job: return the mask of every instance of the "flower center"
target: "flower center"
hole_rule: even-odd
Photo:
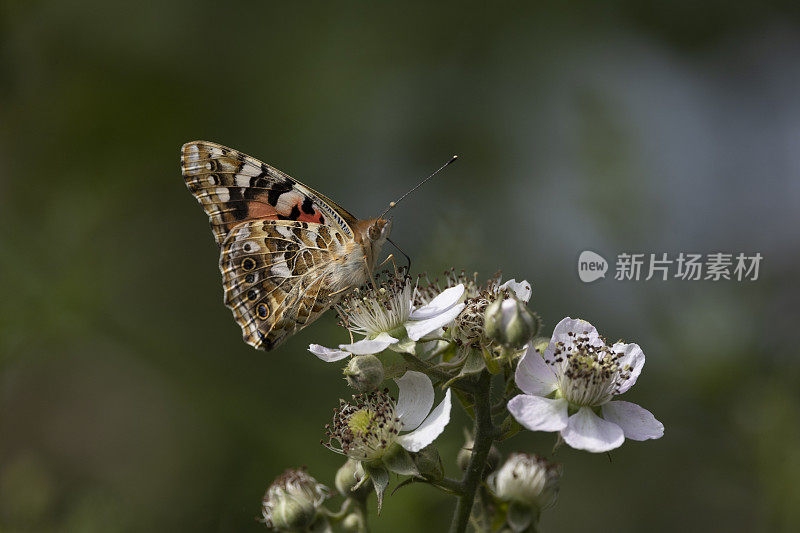
[[[333,424],[326,426],[328,442],[323,444],[330,449],[361,461],[370,461],[380,458],[397,437],[401,428],[400,419],[396,415],[395,401],[388,394],[388,389],[354,396],[352,404],[342,402],[334,414]]]
[[[362,334],[368,337],[374,337],[383,332],[394,333],[410,318],[412,299],[410,282],[407,278],[397,275],[384,282],[379,288],[357,289],[340,304],[337,309],[345,327],[355,333]]]
[[[608,402],[619,390],[622,383],[630,377],[631,368],[627,365],[621,366],[618,361],[624,354],[614,352],[602,342],[591,342],[587,335],[577,335],[570,332],[574,339],[567,343],[559,342],[554,353],[554,364],[561,394],[574,406],[597,406]]]

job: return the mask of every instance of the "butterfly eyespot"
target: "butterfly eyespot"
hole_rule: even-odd
[[[254,283],[255,279],[255,275],[252,273],[245,275],[245,279],[246,283],[250,284]]]
[[[209,174],[206,178],[206,182],[210,185],[215,185],[219,184],[219,180],[217,176],[214,174]]]
[[[243,250],[246,252],[250,252],[252,249],[252,245],[249,243],[245,243],[243,246]]]
[[[257,315],[261,320],[268,318],[270,312],[268,307],[265,303],[261,303],[257,306],[256,311]]]
[[[248,300],[253,301],[258,297],[258,291],[254,289],[252,289],[247,292],[247,296]]]
[[[252,258],[248,257],[242,261],[241,265],[242,269],[246,271],[250,271],[254,269],[256,267],[256,263]]]

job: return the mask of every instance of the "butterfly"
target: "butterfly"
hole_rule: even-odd
[[[181,151],[181,169],[186,185],[208,215],[213,233],[220,250],[219,265],[223,280],[225,305],[230,308],[246,342],[255,348],[268,351],[277,347],[291,335],[315,321],[349,289],[361,286],[371,275],[381,249],[391,231],[391,221],[381,218],[360,220],[325,196],[261,161],[225,146],[205,141],[195,141],[184,144]]]

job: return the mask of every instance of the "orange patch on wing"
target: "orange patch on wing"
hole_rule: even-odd
[[[274,220],[278,218],[276,209],[269,204],[257,201],[247,201],[248,218],[265,218]]]
[[[313,214],[308,214],[302,211],[298,219],[300,221],[315,223],[323,223],[323,218],[321,213],[315,209]]]

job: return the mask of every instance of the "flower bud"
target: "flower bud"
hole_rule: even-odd
[[[384,381],[384,369],[382,364],[378,358],[374,355],[362,355],[351,358],[343,372],[346,381],[349,386],[361,392],[368,392],[377,388]]]
[[[497,497],[502,500],[527,506],[540,511],[553,504],[557,496],[561,474],[561,469],[560,465],[553,464],[538,456],[517,452],[511,454],[501,468],[488,478],[488,485]]]
[[[347,497],[354,496],[358,498],[367,496],[372,490],[372,485],[369,480],[353,492],[353,489],[365,475],[363,469],[359,467],[359,462],[353,459],[348,459],[339,469],[335,476],[335,487],[341,495]]]
[[[304,469],[288,469],[269,486],[262,502],[262,511],[263,521],[266,525],[279,531],[292,531],[305,529],[311,525],[317,516],[317,511],[321,504],[328,496],[328,489],[306,473]]]
[[[539,331],[539,318],[528,309],[526,305],[515,298],[511,297],[504,300],[495,300],[486,309],[484,317],[484,330],[486,337],[507,348],[520,349]]]
[[[356,513],[351,513],[344,518],[342,522],[342,529],[347,532],[353,532],[353,533],[365,530],[364,524],[364,520],[362,516]]]

